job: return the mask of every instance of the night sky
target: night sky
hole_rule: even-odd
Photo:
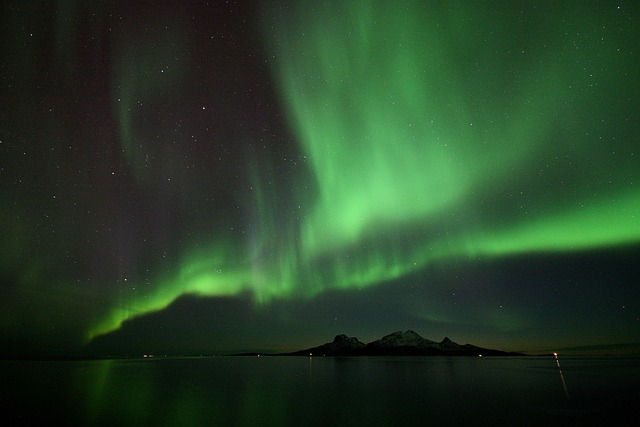
[[[186,1],[15,1],[2,2],[0,46],[0,355],[69,355],[203,354],[243,351],[291,351],[327,342],[341,332],[368,342],[394,331],[412,329],[427,338],[533,353],[558,350],[626,351],[640,348],[640,5],[638,1],[266,1],[262,2]]]

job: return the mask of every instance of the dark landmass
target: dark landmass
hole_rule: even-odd
[[[319,346],[280,355],[317,356],[524,356],[524,353],[510,352],[484,348],[468,344],[460,345],[446,337],[440,342],[431,341],[422,337],[411,329],[405,332],[395,332],[380,339],[367,344],[363,343],[356,338],[343,335],[336,336],[333,342],[327,343]]]
[[[460,345],[446,337],[440,342],[433,341],[424,338],[412,330],[404,332],[398,331],[366,344],[360,341],[355,337],[349,337],[343,334],[336,336],[333,341],[314,347],[287,353],[249,352],[226,354],[226,356],[364,356],[504,356],[524,356],[524,353],[510,352],[479,347],[469,344]],[[136,354],[100,356],[95,354],[87,355],[51,356],[15,355],[5,355],[0,353],[0,360],[51,361],[68,361],[114,359],[150,359],[167,357],[167,354]],[[224,356],[224,354],[204,354],[183,355],[170,354],[169,357],[209,357]]]

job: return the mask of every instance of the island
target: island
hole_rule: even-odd
[[[524,356],[524,353],[502,351],[500,350],[484,348],[469,344],[458,344],[446,337],[440,342],[432,341],[423,337],[410,329],[405,332],[398,331],[385,336],[378,340],[366,344],[353,337],[349,337],[343,334],[336,336],[333,341],[314,347],[289,353],[281,353],[277,355],[298,356],[477,356]]]

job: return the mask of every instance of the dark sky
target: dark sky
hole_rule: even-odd
[[[444,2],[366,1],[146,2],[60,0],[45,2],[4,1],[1,12],[0,111],[0,354],[76,355],[88,348],[99,354],[169,353],[174,354],[295,350],[329,341],[340,332],[369,342],[395,330],[412,329],[427,338],[533,353],[568,347],[622,352],[640,343],[640,5],[634,1],[477,1]]]

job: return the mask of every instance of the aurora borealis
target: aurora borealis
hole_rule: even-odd
[[[536,351],[554,346],[610,345],[639,342],[640,325],[638,248],[640,244],[640,103],[638,47],[640,8],[633,2],[456,2],[398,1],[262,2],[251,7],[225,2],[149,3],[59,1],[35,5],[7,1],[2,10],[2,79],[0,272],[1,342],[4,354],[74,354],[91,342],[105,352],[168,351],[189,353],[299,347],[343,332],[361,338],[409,327],[434,340],[448,334],[456,341],[512,350]]]

